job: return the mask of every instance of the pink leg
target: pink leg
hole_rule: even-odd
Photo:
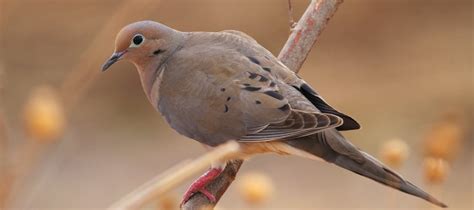
[[[209,200],[210,201],[214,203],[216,202],[216,200],[215,196],[211,194],[208,190],[205,189],[206,185],[209,183],[221,174],[222,170],[221,168],[211,168],[204,174],[192,183],[184,195],[181,204],[182,205],[188,201],[196,192],[200,192],[206,196]]]

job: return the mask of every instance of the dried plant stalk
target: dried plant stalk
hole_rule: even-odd
[[[3,91],[5,79],[4,78],[4,70],[3,63],[0,59],[0,210],[6,208],[6,202],[10,193],[11,189],[11,178],[8,165],[7,154],[8,150],[7,149],[8,144],[7,140],[6,125],[6,121],[4,116],[2,107],[3,97]],[[0,28],[1,26],[1,18],[0,20]]]
[[[142,14],[147,14],[151,12],[154,7],[149,5],[157,5],[160,1],[152,0],[141,0],[137,1],[122,1],[116,5],[115,13],[112,13],[108,21],[101,28],[90,42],[87,47],[78,58],[77,63],[70,68],[70,72],[64,79],[60,89],[62,97],[67,108],[72,109],[79,99],[84,95],[94,82],[100,72],[100,67],[104,59],[103,55],[109,55],[110,52],[107,52],[107,48],[102,47],[105,40],[109,40],[112,33],[126,23],[128,18],[138,11]]]
[[[11,187],[11,183],[10,176],[8,168],[7,153],[7,139],[5,122],[2,111],[0,109],[0,209],[2,209],[6,208],[6,203]]]
[[[109,208],[111,210],[127,210],[138,209],[151,201],[177,187],[178,185],[192,177],[196,174],[206,169],[213,163],[221,161],[227,161],[233,158],[235,158],[239,151],[240,147],[238,143],[234,141],[230,141],[225,144],[219,146],[197,159],[192,161],[186,161],[177,165],[143,185],[116,203]]]
[[[141,11],[140,15],[150,13],[159,1],[155,0],[141,0],[137,1],[124,1],[119,3],[107,22],[89,43],[86,48],[79,57],[76,63],[71,66],[69,74],[65,77],[59,90],[61,95],[60,99],[64,104],[65,111],[70,110],[84,94],[91,85],[99,72],[103,59],[102,55],[109,55],[104,50],[108,49],[102,47],[105,39],[106,41],[111,33],[125,23],[136,11]],[[16,186],[23,181],[22,179],[36,162],[37,159],[43,152],[45,146],[37,142],[28,141],[11,153],[14,154],[13,160],[17,160],[12,165],[16,167],[9,167],[5,173],[8,174],[8,185],[2,185],[1,177],[3,172],[0,170],[0,210],[2,209],[2,201],[10,203],[16,197]],[[52,122],[49,116],[36,117],[29,116],[28,121],[42,121],[41,123],[33,122],[35,129],[35,134],[32,138],[37,139],[39,133],[43,136],[47,136],[47,140],[58,139],[61,135],[44,135],[45,131],[52,128],[39,127],[38,125],[43,126]],[[2,186],[9,186],[8,198],[2,194]],[[2,77],[0,68],[0,90],[2,85]],[[0,156],[4,155],[5,151],[0,151]],[[17,3],[20,1],[11,1],[11,3]],[[3,140],[0,136],[0,143],[1,145]],[[0,9],[3,2],[0,1]],[[66,128],[60,127],[61,131]],[[49,131],[45,133],[56,133]],[[44,144],[45,139],[41,138]],[[0,145],[0,150],[4,148]],[[0,157],[0,162],[3,158],[4,157]],[[21,199],[28,200],[26,197]],[[53,127],[56,125],[48,125]],[[66,119],[61,120],[66,122]]]

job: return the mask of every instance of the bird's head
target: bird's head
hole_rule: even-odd
[[[131,62],[138,66],[142,66],[151,62],[158,62],[164,58],[162,57],[175,47],[176,40],[179,36],[179,32],[162,24],[152,21],[139,21],[128,25],[121,29],[117,35],[115,41],[115,50],[111,57],[103,64],[102,71],[106,70],[115,63],[120,60],[126,60]]]

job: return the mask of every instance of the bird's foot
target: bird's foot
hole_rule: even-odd
[[[224,169],[218,168],[211,168],[204,174],[192,183],[185,193],[183,197],[183,199],[181,203],[181,206],[187,202],[195,193],[200,192],[209,199],[210,202],[216,203],[217,200],[216,200],[215,196],[206,189],[205,188],[209,182],[210,183],[213,180],[220,175],[223,170]]]

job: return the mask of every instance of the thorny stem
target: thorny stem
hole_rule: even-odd
[[[327,23],[336,11],[338,6],[344,0],[312,0],[302,17],[298,22],[280,53],[278,57],[287,67],[296,72],[298,72],[316,41],[325,27]],[[235,178],[238,171],[243,163],[242,159],[234,161],[230,161],[225,168],[222,174],[210,183],[206,188],[210,192],[215,196],[218,202]],[[217,203],[211,203],[202,193],[195,193],[182,207],[183,210],[195,210],[205,208],[213,208]],[[292,14],[291,0],[289,0],[289,13]],[[290,23],[292,19],[290,16]]]

